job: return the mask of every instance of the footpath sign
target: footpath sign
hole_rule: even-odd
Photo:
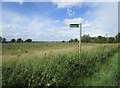
[[[80,28],[80,33],[78,34],[80,34],[79,47],[79,58],[81,58],[81,39],[82,27],[82,23],[78,24],[71,24],[69,25],[71,29],[72,28]]]
[[[70,24],[70,28],[79,28],[79,24]]]

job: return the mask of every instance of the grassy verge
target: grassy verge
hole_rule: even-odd
[[[85,81],[83,82],[84,84],[82,85],[89,86],[117,86],[118,82],[117,78],[118,80],[118,53],[115,53],[115,55],[105,63],[102,65],[100,71],[96,72],[93,76],[82,81]]]

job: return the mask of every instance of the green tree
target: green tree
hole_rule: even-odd
[[[120,41],[120,33],[118,33],[115,37],[115,41],[119,43]]]
[[[90,39],[92,43],[96,43],[97,42],[97,38],[95,37],[91,37],[91,39]]]
[[[11,42],[14,43],[15,43],[16,40],[15,39],[11,39]]]
[[[26,39],[25,42],[32,42],[32,39]]]
[[[114,37],[109,37],[108,40],[109,44],[110,43],[116,42],[115,41]]]
[[[88,35],[84,35],[81,37],[81,41],[87,43],[91,41],[91,37]]]
[[[6,39],[4,37],[2,40],[2,43],[6,43]]]
[[[2,37],[0,37],[0,44],[2,41]]]
[[[77,42],[78,42],[80,41],[76,38],[72,41]]]
[[[20,38],[18,38],[17,41],[19,43],[24,41]]]
[[[100,43],[102,42],[102,36],[98,35],[100,36],[97,36],[97,42]]]
[[[75,40],[71,39],[70,38],[69,42],[73,42]]]
[[[62,42],[63,43],[65,43],[64,39]]]

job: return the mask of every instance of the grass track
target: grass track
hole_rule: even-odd
[[[96,72],[91,78],[86,78],[88,79],[84,80],[84,85],[87,86],[117,86],[118,82],[117,77],[118,79],[118,53],[115,53],[113,57],[108,60],[107,62],[102,65],[100,71]]]

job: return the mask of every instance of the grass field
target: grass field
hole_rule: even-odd
[[[78,49],[78,43],[57,43],[53,42],[55,43],[6,43],[2,45],[2,70],[3,76],[2,78],[3,86],[53,86],[57,87],[62,86],[117,86],[118,72],[118,44],[102,44],[92,43],[82,44],[82,51],[81,58],[79,58]]]

